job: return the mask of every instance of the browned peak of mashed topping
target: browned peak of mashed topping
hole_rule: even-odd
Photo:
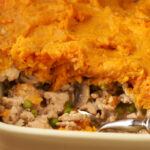
[[[54,91],[62,85],[73,80],[77,80],[81,82],[83,77],[89,78],[88,83],[91,84],[106,84],[115,81],[122,83],[129,81],[133,86],[133,90],[135,101],[138,106],[150,109],[150,0],[0,0],[0,70],[4,69],[6,65],[13,64],[20,70],[38,77],[43,82],[48,80],[52,82]]]

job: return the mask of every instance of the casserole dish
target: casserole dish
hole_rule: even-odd
[[[100,126],[106,123],[127,118],[132,119],[136,119],[144,121],[150,117],[150,55],[150,9],[150,1],[146,0],[50,0],[19,0],[0,0],[0,113],[1,127],[1,144],[5,147],[6,137],[9,139],[9,143],[16,144],[15,139],[20,143],[27,141],[31,137],[31,142],[37,142],[37,148],[41,146],[39,140],[47,141],[46,137],[50,137],[52,146],[56,139],[62,140],[62,135],[65,134],[63,142],[71,141],[75,144],[73,138],[80,142],[79,146],[89,149],[90,140],[95,140],[95,146],[102,146],[102,148],[107,148],[107,142],[105,147],[103,141],[108,138],[108,147],[112,140],[109,136],[113,136],[113,141],[118,146],[118,137],[126,138],[119,140],[123,145],[126,140],[132,148],[134,140],[127,140],[127,136],[131,139],[135,137],[135,134],[113,134],[78,132],[76,131],[97,131],[97,127],[88,117],[77,112],[78,109],[87,111],[100,120]],[[136,140],[145,139],[145,149],[147,146],[148,136],[138,135]],[[57,131],[54,129],[63,130],[73,130],[76,132],[66,131]],[[83,143],[87,140],[87,145],[82,145],[81,140]],[[145,131],[140,131],[140,133],[148,133]],[[39,130],[34,128],[44,128]],[[82,136],[78,140],[78,135]],[[138,146],[140,147],[142,140]],[[29,129],[28,126],[34,129]],[[13,140],[12,136],[16,137]],[[11,125],[3,124],[6,123]]]
[[[150,136],[147,134],[133,134],[123,133],[125,134],[119,133],[101,133],[69,131],[48,130],[44,129],[35,129],[22,127],[18,127],[1,123],[0,124],[0,149],[3,150],[34,150],[32,149],[40,150],[44,149],[45,150],[53,149],[58,150],[74,150],[78,149],[89,150],[93,149],[96,150],[103,149],[101,150],[106,150],[110,149],[115,150],[127,150],[125,149],[132,150],[134,149],[139,150],[143,149],[145,150],[149,150],[150,146],[149,142],[150,140]]]

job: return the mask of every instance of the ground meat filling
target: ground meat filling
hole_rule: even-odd
[[[50,91],[50,83],[41,84],[36,78],[31,76],[27,77],[21,74],[19,79],[13,81],[13,83],[7,80],[1,83],[0,108],[0,116],[2,121],[6,123],[15,125],[19,126],[23,126],[37,128],[50,128],[64,130],[73,130],[92,131],[96,131],[96,126],[90,119],[86,114],[82,114],[78,112],[78,109],[86,111],[94,115],[99,119],[101,125],[121,119],[127,118],[144,120],[150,116],[150,112],[145,110],[138,110],[134,105],[134,98],[132,92],[132,88],[129,83],[120,84],[117,82],[99,86],[91,85],[90,86],[84,83],[77,83],[77,82],[65,85],[58,91]],[[146,131],[140,131],[141,134]]]

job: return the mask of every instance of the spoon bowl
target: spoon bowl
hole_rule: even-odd
[[[133,132],[137,132],[142,129],[145,129],[146,128],[145,123],[139,120],[127,119],[125,120],[121,120],[110,123],[108,123],[104,125],[98,129],[98,132],[101,131],[108,129],[120,130],[122,131]]]
[[[150,133],[150,118],[148,118],[146,122],[145,126],[148,132]]]

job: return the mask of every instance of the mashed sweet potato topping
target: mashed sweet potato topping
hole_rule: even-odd
[[[0,72],[14,64],[19,70],[20,70],[28,74],[37,76],[42,82],[51,81],[53,90],[57,90],[63,84],[76,80],[81,81],[86,78],[89,84],[106,84],[117,81],[121,83],[128,82],[132,83],[133,87],[133,92],[135,99],[135,104],[139,107],[150,109],[150,0],[0,0]]]

